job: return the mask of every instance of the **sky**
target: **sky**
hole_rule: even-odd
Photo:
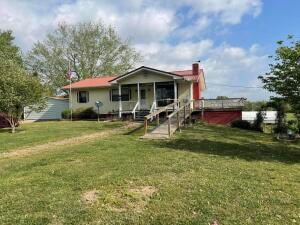
[[[72,24],[85,21],[101,21],[107,25],[112,25],[118,32],[123,39],[130,39],[132,44],[143,56],[143,62],[137,66],[143,65],[169,71],[191,69],[191,64],[201,59],[200,65],[204,70],[207,86],[207,90],[203,93],[204,97],[213,98],[217,96],[245,97],[251,100],[266,100],[271,94],[261,88],[261,84],[257,77],[268,71],[269,55],[273,55],[276,49],[276,41],[285,39],[289,33],[299,39],[300,35],[299,25],[300,21],[300,0],[128,0],[124,1],[110,0],[49,0],[45,1],[33,0],[0,0],[0,30],[12,30],[16,38],[15,43],[20,46],[25,55],[37,41],[42,41],[47,33],[53,31],[60,22]]]

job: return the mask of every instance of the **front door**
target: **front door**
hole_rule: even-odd
[[[140,92],[140,105],[141,109],[147,109],[146,94],[146,90],[145,89],[141,89]]]
[[[156,85],[156,94],[157,106],[160,107],[165,106],[174,102],[174,83],[160,83]]]

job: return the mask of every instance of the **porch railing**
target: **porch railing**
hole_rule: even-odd
[[[150,109],[150,113],[153,113],[155,111],[156,107],[156,101],[153,101],[153,102]]]
[[[140,101],[137,101],[132,111],[133,117],[134,120],[136,117],[136,111],[140,103],[138,102]]]
[[[135,101],[122,101],[122,111],[132,112],[132,111],[136,105],[138,103]]]

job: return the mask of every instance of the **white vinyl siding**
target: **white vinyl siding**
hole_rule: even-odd
[[[27,107],[25,107],[24,112],[24,119],[27,120],[57,120],[61,119],[61,115],[62,111],[69,108],[69,101],[67,100],[56,99],[48,98],[46,103],[46,107],[42,110],[40,112],[30,111],[31,110]]]

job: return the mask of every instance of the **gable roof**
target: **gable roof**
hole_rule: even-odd
[[[152,68],[144,66],[142,66],[138,68],[128,72],[120,76],[105,76],[92,78],[88,78],[74,83],[72,83],[72,89],[89,88],[103,88],[112,86],[116,81],[141,71],[144,70],[149,71],[168,76],[172,76],[175,79],[183,79],[189,81],[195,82],[199,82],[200,80],[202,90],[205,89],[205,81],[203,69],[199,69],[199,75],[193,75],[193,74],[192,70],[185,70],[175,71],[169,72]],[[68,90],[70,87],[69,85],[67,85],[61,88],[64,90]]]
[[[176,79],[181,79],[184,77],[177,74],[171,72],[167,72],[165,71],[152,68],[144,66],[142,66],[138,68],[128,72],[120,76],[119,76],[109,82],[115,83],[119,80],[124,79],[124,78],[139,72],[145,70],[143,71],[148,71],[157,73],[168,76],[171,76]]]
[[[206,85],[204,73],[203,69],[199,69],[199,75],[194,75],[192,70],[186,70],[174,71],[171,73],[177,74],[177,75],[185,77],[186,79],[194,82],[199,82],[201,86],[201,90],[202,90],[206,89]]]

